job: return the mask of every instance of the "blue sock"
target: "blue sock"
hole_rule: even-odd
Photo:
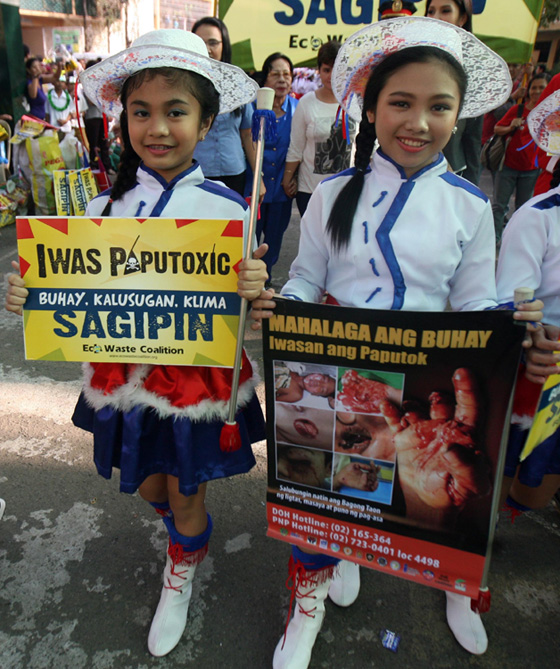
[[[330,567],[334,567],[340,562],[340,558],[336,558],[328,555],[320,554],[314,554],[306,553],[295,545],[292,545],[292,556],[294,560],[301,562],[307,571],[315,571]]]
[[[208,543],[213,527],[211,516],[207,512],[207,518],[208,524],[206,530],[202,533],[196,536],[192,537],[185,536],[179,533],[176,528],[173,519],[168,517],[164,517],[163,520],[169,533],[172,544],[178,544],[183,547],[184,552],[193,553],[205,547]]]
[[[163,517],[167,516],[172,517],[173,515],[168,501],[162,503],[152,502],[148,503],[155,509],[157,513]]]
[[[525,512],[533,510],[531,508],[518,502],[510,496],[508,495],[507,499],[506,500],[506,505],[515,509],[521,512]]]

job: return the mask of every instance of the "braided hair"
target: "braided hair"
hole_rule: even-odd
[[[410,64],[419,63],[440,62],[446,66],[458,85],[461,102],[464,98],[467,84],[467,77],[463,68],[455,58],[439,48],[424,46],[415,46],[398,51],[388,56],[375,67],[370,74],[363,98],[363,110],[358,134],[355,141],[356,145],[354,160],[354,173],[338,194],[328,219],[326,228],[331,237],[332,246],[337,253],[343,250],[349,245],[354,218],[363,187],[365,174],[370,162],[377,136],[374,122],[370,123],[367,112],[376,108],[378,99],[389,78],[400,69]]]
[[[556,165],[552,174],[552,178],[551,179],[549,188],[552,189],[556,188],[560,183],[560,160],[559,160]]]
[[[210,80],[194,72],[177,68],[148,68],[141,71],[126,80],[123,86],[120,97],[123,110],[120,116],[120,120],[123,148],[116,179],[111,190],[111,195],[103,211],[101,216],[109,216],[113,202],[122,198],[124,194],[135,186],[137,172],[141,159],[132,147],[129,136],[126,102],[130,94],[144,83],[153,79],[157,76],[163,76],[170,87],[182,87],[197,99],[201,108],[201,123],[211,117],[215,118],[219,110],[219,94]]]

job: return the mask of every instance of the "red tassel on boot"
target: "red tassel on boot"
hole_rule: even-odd
[[[477,599],[471,599],[471,608],[474,612],[479,614],[488,612],[490,610],[491,602],[491,594],[488,588],[484,588],[479,590],[479,594]]]

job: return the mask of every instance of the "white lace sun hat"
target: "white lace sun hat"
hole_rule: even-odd
[[[360,123],[362,116],[363,95],[372,69],[391,53],[415,46],[429,46],[441,49],[452,55],[463,67],[467,75],[467,89],[459,118],[477,117],[500,106],[508,99],[513,85],[506,62],[468,31],[445,22],[425,17],[400,17],[374,23],[356,32],[345,41],[339,50],[332,72],[332,89],[341,106],[351,118]]]
[[[118,117],[122,110],[120,95],[123,84],[132,75],[146,68],[170,67],[192,71],[210,80],[220,95],[220,114],[232,111],[240,106],[253,100],[258,89],[258,84],[236,66],[210,59],[204,41],[194,33],[176,29],[162,29],[149,32],[137,38],[130,47],[83,71],[79,76],[85,93],[98,107],[111,116]]]
[[[556,91],[547,97],[530,112],[527,118],[527,123],[529,131],[536,144],[545,152],[556,155],[560,154],[560,91]]]

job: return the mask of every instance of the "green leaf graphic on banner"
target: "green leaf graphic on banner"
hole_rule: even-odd
[[[544,0],[524,0],[525,4],[537,22],[539,21],[541,16],[544,3]]]
[[[478,38],[503,58],[506,62],[515,63],[522,63],[527,62],[532,57],[533,45],[517,40],[499,37],[482,35],[477,34]]]
[[[62,349],[59,348],[37,359],[39,360],[58,361],[67,361]]]
[[[251,44],[251,40],[249,39],[232,44],[232,63],[245,70],[252,70],[257,69],[254,62],[253,57]],[[257,66],[260,67],[261,63]]]
[[[223,20],[225,20],[225,17],[231,5],[233,4],[234,0],[221,0],[219,3],[219,17]]]
[[[223,315],[221,317],[224,323],[228,328],[231,332],[234,337],[237,337],[238,321],[238,316],[231,316]]]
[[[201,354],[196,354],[193,360],[193,365],[208,366],[216,366],[220,364],[217,361]]]

